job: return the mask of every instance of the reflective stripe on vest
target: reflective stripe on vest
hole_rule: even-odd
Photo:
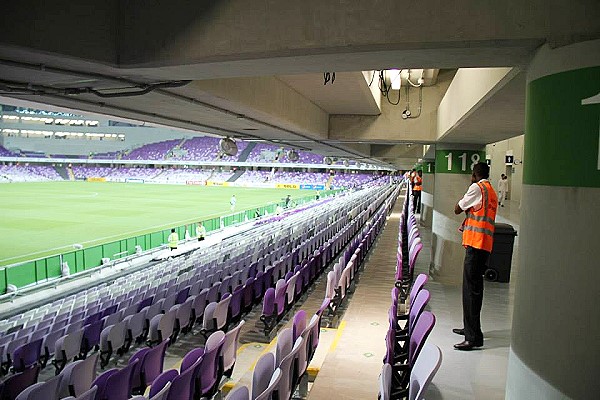
[[[463,229],[463,246],[469,246],[490,252],[492,251],[494,230],[495,226],[495,219],[497,208],[497,196],[493,189],[488,181],[477,183],[482,192],[482,206],[476,210],[472,208],[468,210],[467,215]]]

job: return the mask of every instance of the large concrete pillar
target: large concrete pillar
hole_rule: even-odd
[[[429,272],[438,280],[447,283],[461,283],[464,257],[465,252],[462,246],[462,234],[458,230],[464,219],[464,214],[454,215],[454,207],[456,203],[464,194],[471,183],[472,168],[476,162],[485,161],[485,152],[482,145],[451,145],[437,144],[435,155],[435,184],[433,194],[432,245],[432,259]]]
[[[598,309],[600,301],[600,157],[600,39],[552,49],[547,46],[542,47],[535,56],[528,71],[525,142],[519,261],[519,269],[516,280],[511,346],[508,367],[506,399],[597,399],[600,392],[600,345],[600,313]]]
[[[432,227],[433,211],[433,198],[435,183],[435,160],[424,160],[422,164],[423,180],[421,199],[421,204],[420,225],[431,228]]]

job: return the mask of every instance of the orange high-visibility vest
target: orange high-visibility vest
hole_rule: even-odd
[[[482,205],[477,210],[472,207],[467,211],[467,216],[464,223],[463,230],[463,246],[470,246],[477,249],[481,249],[491,253],[493,244],[493,238],[495,227],[495,218],[497,210],[498,201],[496,193],[488,181],[485,181],[477,183],[482,192]]]
[[[421,191],[422,189],[422,178],[417,175],[415,178],[415,184],[413,188],[413,190],[417,191]]]

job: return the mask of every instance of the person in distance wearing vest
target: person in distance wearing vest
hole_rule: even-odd
[[[202,221],[200,221],[196,227],[196,235],[198,239],[198,241],[200,241],[204,240],[206,233],[206,229],[203,225]]]
[[[464,211],[467,215],[461,227],[463,238],[462,243],[466,250],[463,275],[463,329],[452,329],[455,334],[464,335],[464,341],[453,346],[458,350],[470,350],[483,346],[483,335],[481,328],[480,316],[482,307],[484,286],[483,277],[490,254],[492,250],[495,219],[498,203],[497,195],[489,181],[489,166],[485,163],[478,163],[474,165],[471,179],[472,183],[463,197],[455,206],[454,212],[458,215]]]
[[[174,227],[171,231],[170,235],[168,237],[168,245],[171,251],[177,249],[179,239],[176,231]]]
[[[422,170],[418,170],[416,175],[413,181],[414,184],[413,189],[413,213],[420,213],[421,206],[421,202],[422,182],[423,182],[422,177]]]

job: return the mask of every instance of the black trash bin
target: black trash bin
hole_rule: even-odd
[[[495,226],[494,240],[493,247],[485,274],[487,280],[501,282],[509,282],[510,280],[511,265],[513,252],[514,239],[517,234],[512,225],[501,223],[497,223]]]

